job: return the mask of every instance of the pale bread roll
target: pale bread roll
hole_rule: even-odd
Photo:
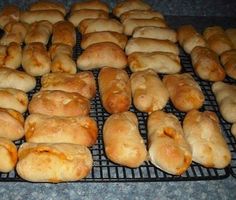
[[[2,138],[0,137],[0,171],[1,172],[7,173],[13,170],[16,164],[17,160],[17,149],[14,143],[11,141],[5,138]]]
[[[75,12],[74,11],[87,9],[100,10],[104,11],[108,13],[109,12],[109,8],[107,4],[99,0],[88,0],[81,2],[77,2],[73,4],[71,8],[71,12]]]
[[[103,129],[103,137],[106,155],[110,160],[120,165],[125,166],[132,168],[137,168],[146,160],[147,156],[147,151],[145,146],[144,141],[139,132],[138,126],[138,122],[137,118],[135,114],[128,111],[129,112],[125,112],[111,115],[105,122]]]
[[[81,22],[85,19],[95,19],[99,18],[108,19],[109,17],[109,16],[108,12],[101,10],[88,9],[85,9],[81,10],[73,11],[70,15],[68,19],[68,21],[70,21],[75,27],[79,27],[78,26],[80,23]]]
[[[137,109],[142,112],[146,112],[150,113],[159,110],[163,109],[167,103],[169,98],[169,94],[168,91],[155,71],[154,71],[150,69],[147,70],[133,73],[130,78],[132,95],[134,104]]]
[[[98,132],[97,124],[95,120],[87,116],[66,117],[50,116],[38,114],[30,114],[26,119],[24,127],[25,133],[25,137],[27,142],[38,143],[63,143],[79,144],[85,146],[91,146],[96,143]]]
[[[149,116],[147,124],[148,132],[148,141],[149,147],[148,149],[150,160],[155,166],[159,168],[168,173],[175,175],[181,175],[187,170],[190,165],[192,161],[192,154],[191,149],[188,143],[184,137],[184,134],[181,125],[176,116],[170,113],[166,113],[162,111],[155,111]]]
[[[221,62],[224,67],[226,74],[230,77],[236,79],[236,49],[231,49],[233,50],[226,51],[221,54],[220,58]]]
[[[176,55],[180,54],[179,53],[179,50],[176,44],[170,41],[166,40],[161,40],[146,38],[130,38],[128,42],[125,49],[126,55],[128,55],[135,52],[150,52],[159,51],[172,53]]]
[[[22,62],[22,66],[25,71],[29,74],[33,76],[40,76],[42,75],[50,72],[51,65],[51,61],[45,45],[41,43],[37,42],[33,43],[31,43],[25,46],[23,51]]]
[[[96,32],[85,34],[82,37],[81,43],[81,47],[82,49],[86,49],[89,46],[93,44],[104,42],[111,42],[117,45],[121,48],[124,49],[126,45],[128,39],[126,35],[115,32],[109,31],[104,31],[100,32]]]
[[[13,109],[21,113],[25,112],[27,110],[28,100],[27,94],[24,91],[12,88],[0,88],[0,107],[3,108]]]
[[[151,69],[158,73],[170,74],[174,74],[180,72],[181,68],[181,65],[179,56],[172,53],[156,51],[157,52],[150,52],[152,53],[144,52],[137,52],[131,53],[128,57],[128,65],[132,72],[141,71],[148,69]]]
[[[18,153],[18,162],[16,168],[18,175],[23,179],[33,182],[51,182],[55,183],[65,181],[77,181],[87,176],[91,172],[93,162],[91,153],[87,147],[75,144],[67,144],[63,143],[57,144],[49,144],[41,143],[43,144],[29,143],[25,143],[20,146]],[[50,160],[50,162],[47,161]]]
[[[163,79],[163,83],[164,83],[170,95],[170,98],[174,106],[179,110],[183,112],[187,112],[193,109],[197,109],[201,108],[204,102],[205,98],[202,92],[201,88],[191,75],[187,73],[182,74],[166,75],[165,75]]]
[[[142,37],[143,38],[149,38],[163,40],[168,40],[175,43],[177,42],[177,35],[175,30],[173,29],[168,28],[164,27],[146,26],[142,27],[139,27],[135,28],[135,29],[132,36],[134,38]]]
[[[19,71],[14,69],[4,68],[6,67],[0,67],[0,88],[13,88],[25,91],[25,92],[29,92],[30,90],[34,89],[36,85],[36,81],[34,77],[31,76],[24,72]]]
[[[220,168],[224,168],[230,164],[231,160],[231,155],[226,142],[222,134],[219,120],[217,116],[214,112],[208,111],[200,112],[196,110],[191,110],[193,111],[188,112],[184,119],[183,124],[183,128],[186,139],[190,145],[192,150],[192,160],[206,167]]]
[[[231,127],[231,132],[236,139],[236,123],[234,123]]]
[[[0,28],[3,29],[5,25],[9,23],[10,22],[15,21],[19,21],[20,15],[20,9],[15,5],[8,5],[6,6],[1,10],[0,15]]]
[[[53,116],[63,116],[67,117],[74,116],[84,116],[89,114],[90,108],[90,103],[88,99],[77,93],[71,93],[57,90],[49,91],[44,90],[46,91],[41,91],[33,95],[33,97],[30,102],[28,108],[30,114],[34,114],[35,113],[48,115]]]
[[[35,42],[40,42],[44,44],[45,45],[47,45],[48,42],[51,34],[52,34],[52,24],[49,22],[45,20],[41,21],[35,22],[30,25],[27,33],[25,37],[25,43],[27,44]]]
[[[82,70],[88,70],[97,68],[101,68],[105,66],[110,66],[116,68],[125,68],[127,64],[127,58],[123,50],[117,45],[113,43],[109,42],[103,42],[101,43],[93,44],[86,48],[78,58],[77,61],[77,67]]]
[[[80,72],[76,74],[62,73],[49,73],[42,76],[41,81],[41,90],[59,90],[69,92],[76,92],[89,99],[91,99],[95,97],[96,91],[96,84],[94,76],[92,72],[88,71],[83,71],[85,72]]]
[[[220,63],[218,56],[215,52],[206,47],[202,47],[198,46],[191,51],[191,58],[193,67],[195,72],[201,79],[211,81],[219,81],[224,80],[225,76],[225,72],[223,68]]]
[[[0,108],[0,137],[3,137],[13,141],[20,139],[24,136],[24,118],[22,114],[14,110],[10,109],[8,109]]]
[[[85,19],[80,23],[78,27],[81,34],[85,34],[95,32],[107,31],[111,31],[121,33],[123,33],[123,26],[118,20],[114,19],[105,19],[99,18],[97,19]]]
[[[228,37],[232,43],[233,44],[233,48],[236,49],[236,28],[228,28],[230,29],[226,29],[225,32]]]

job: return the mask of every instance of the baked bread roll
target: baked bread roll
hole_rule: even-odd
[[[236,123],[234,123],[231,127],[231,132],[236,139]]]
[[[73,4],[71,8],[71,12],[75,12],[74,11],[87,9],[100,10],[104,11],[108,13],[109,12],[109,8],[107,4],[99,0],[87,0],[83,2],[77,2]]]
[[[204,30],[203,35],[206,40],[207,40],[212,36],[216,34],[223,34],[225,33],[223,28],[219,26],[211,26],[213,27],[208,27]]]
[[[0,108],[4,108],[13,109],[21,113],[25,112],[27,110],[28,100],[27,94],[21,90],[16,89],[12,88],[0,88]]]
[[[81,43],[81,47],[82,49],[86,49],[89,46],[93,44],[104,42],[111,42],[117,45],[121,48],[124,49],[126,45],[127,41],[128,40],[126,35],[115,32],[109,31],[103,31],[101,32],[96,32],[85,34],[82,37]]]
[[[25,143],[20,146],[18,152],[18,156],[19,160],[16,167],[17,172],[20,177],[28,181],[35,182],[51,182],[55,183],[65,181],[76,181],[81,179],[87,176],[91,172],[93,162],[91,153],[87,147],[75,144],[67,144],[63,143],[57,144],[47,144]]]
[[[169,94],[166,88],[159,77],[158,76],[155,71],[154,71],[150,69],[147,70],[133,73],[130,78],[132,95],[134,104],[137,109],[142,112],[146,112],[150,113],[154,111],[163,109],[167,103],[169,98]]]
[[[205,47],[196,46],[191,52],[191,58],[193,67],[195,72],[201,79],[211,81],[217,81],[224,80],[225,76],[225,72],[223,68],[220,63],[218,56],[215,52]]]
[[[109,16],[108,12],[101,10],[87,9],[85,9],[81,10],[73,11],[69,17],[68,20],[69,21],[77,28],[80,23],[81,22],[85,19],[96,19],[100,18],[107,19],[109,18]]]
[[[20,15],[20,9],[15,5],[8,5],[6,6],[1,10],[0,15],[0,28],[3,29],[5,25],[9,23],[9,22],[18,21],[19,21]]]
[[[138,120],[135,114],[128,111],[129,112],[125,112],[111,115],[105,122],[103,129],[103,137],[106,155],[110,160],[120,165],[126,166],[132,168],[138,167],[146,160],[147,156],[147,151],[145,146],[144,141],[139,132],[138,125]]]
[[[224,168],[230,164],[231,160],[231,155],[225,140],[222,134],[219,120],[217,116],[214,112],[208,111],[200,112],[196,110],[191,110],[193,111],[188,112],[184,119],[183,124],[183,128],[186,139],[190,145],[192,150],[192,158],[195,162],[199,163],[205,167]]]
[[[139,27],[135,28],[132,37],[135,38],[141,37],[143,38],[147,38],[163,40],[168,40],[175,43],[177,42],[177,35],[175,30],[169,28],[163,27],[147,26],[143,26],[145,27]]]
[[[236,49],[231,49],[233,50],[226,51],[221,54],[220,58],[221,62],[224,67],[226,74],[230,77],[236,79]]]
[[[6,67],[0,67],[0,88],[13,88],[25,91],[25,92],[29,92],[30,90],[34,89],[36,85],[36,81],[34,77],[31,76],[24,72],[19,71],[14,69],[4,68]]]
[[[123,33],[123,26],[118,20],[114,19],[107,19],[99,18],[97,19],[85,19],[80,23],[78,27],[81,34],[85,34],[95,32],[107,31],[111,31],[121,33]]]
[[[13,141],[20,139],[24,136],[24,118],[21,113],[11,109],[8,109],[0,108],[0,137],[3,137]]]
[[[75,29],[72,23],[67,21],[59,21],[53,25],[52,43],[52,44],[56,44],[57,43],[69,45],[73,47],[76,43],[76,34]]]
[[[95,97],[96,91],[96,84],[95,79],[92,72],[88,71],[83,71],[85,72],[80,72],[76,74],[62,73],[49,73],[42,76],[41,81],[41,90],[59,90],[67,92],[76,92],[89,99],[91,99]]]
[[[150,19],[127,19],[123,22],[124,28],[124,34],[128,35],[132,35],[135,29],[141,27],[147,27],[151,26],[158,27],[167,27],[166,23],[163,19],[159,18],[154,18]]]
[[[236,86],[232,84],[233,85],[222,82],[217,82],[212,85],[212,90],[216,98],[217,103],[219,107],[221,113],[223,117],[227,122],[234,123],[236,122]]]
[[[25,46],[23,51],[22,62],[22,66],[25,71],[29,74],[33,76],[40,76],[42,75],[50,72],[51,62],[46,46],[41,43],[37,42],[33,43],[31,43]]]
[[[52,60],[57,56],[62,54],[69,55],[67,56],[72,57],[73,51],[73,47],[71,46],[70,45],[57,43],[58,44],[52,44],[50,47],[49,51],[50,57]]]
[[[131,90],[129,77],[126,71],[119,69],[108,67],[101,69],[98,78],[99,92],[100,92],[102,104],[105,109],[108,113],[118,113],[126,111],[128,111],[131,105]]]
[[[169,92],[170,96],[170,98],[174,106],[179,110],[183,112],[187,112],[193,109],[197,109],[201,108],[204,102],[205,98],[202,92],[201,88],[191,75],[187,73],[186,73],[181,74],[167,75],[163,77],[163,82]]]
[[[17,161],[17,149],[14,143],[11,141],[5,138],[2,138],[0,137],[0,171],[1,172],[7,173],[14,169],[15,166]]]
[[[132,53],[137,52],[150,52],[159,51],[172,53],[177,55],[179,54],[179,50],[176,44],[167,40],[161,40],[146,38],[130,38],[128,42],[125,49],[126,54],[129,55]]]
[[[86,48],[78,58],[77,61],[77,67],[82,70],[88,70],[97,68],[101,68],[105,66],[111,66],[115,68],[125,68],[127,64],[127,58],[123,50],[117,45],[113,43],[109,42],[103,42],[101,43],[93,44]]]
[[[30,25],[27,33],[25,37],[25,43],[27,44],[37,42],[44,43],[42,44],[47,45],[48,42],[51,34],[52,34],[52,24],[49,22],[45,20],[41,21],[35,22]]]
[[[127,1],[123,1],[119,3],[114,7],[113,11],[112,11],[115,16],[120,17],[123,13],[133,10],[151,10],[151,6],[144,2],[145,1],[139,0],[125,0]]]
[[[148,69],[151,69],[158,73],[170,74],[174,74],[180,72],[181,68],[181,65],[179,56],[172,53],[156,51],[157,52],[150,52],[152,53],[144,52],[137,52],[131,53],[128,57],[128,65],[132,72],[141,71]]]
[[[31,115],[35,113],[48,115],[53,116],[63,116],[67,117],[72,116],[81,116],[88,115],[90,110],[90,103],[88,99],[77,93],[72,93],[56,90],[52,90],[54,91],[41,91],[33,95],[33,97],[29,104],[28,109]]]
[[[229,28],[228,30],[227,28],[225,32],[228,37],[232,43],[233,44],[233,48],[236,49],[236,28]]]
[[[50,116],[38,114],[31,114],[26,119],[24,128],[25,130],[25,137],[27,142],[38,143],[66,143],[79,144],[85,146],[91,146],[96,143],[98,132],[97,124],[95,120],[87,116],[67,117]]]
[[[178,40],[180,44],[183,48],[186,53],[190,54],[193,48],[197,46],[206,47],[207,45],[205,40],[204,39],[196,30],[192,25],[183,25],[179,27],[177,32],[178,36]]]

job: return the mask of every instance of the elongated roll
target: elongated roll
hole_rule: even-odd
[[[220,58],[221,62],[224,67],[226,74],[230,77],[236,79],[236,49],[231,49],[233,50],[226,51],[221,54]]]
[[[236,123],[234,123],[231,127],[231,132],[236,139]]]
[[[111,115],[105,122],[103,129],[103,137],[106,155],[110,160],[118,164],[129,167],[134,168],[138,167],[145,161],[147,157],[147,153],[144,141],[141,136],[139,132],[138,126],[138,122],[137,118],[134,113],[129,112],[125,112]]]
[[[99,0],[87,0],[83,2],[77,2],[73,4],[71,8],[71,12],[75,12],[74,11],[87,9],[100,10],[104,11],[108,13],[109,12],[109,8],[107,4]]]
[[[5,7],[1,10],[0,15],[0,28],[3,29],[5,25],[9,23],[10,22],[15,21],[19,21],[20,15],[20,9],[15,5],[6,5],[8,6],[3,6]]]
[[[233,48],[236,49],[236,28],[229,28],[228,30],[227,28],[225,32],[228,37],[232,43],[233,44]]]

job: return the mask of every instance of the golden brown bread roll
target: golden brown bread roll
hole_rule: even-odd
[[[231,132],[236,139],[236,123],[234,123],[231,127]]]
[[[31,114],[37,113],[39,114],[43,114],[53,116],[63,116],[67,117],[72,116],[81,116],[88,115],[90,110],[90,103],[88,99],[77,93],[71,93],[57,90],[49,91],[48,91],[44,90],[46,91],[41,91],[33,95],[33,97],[29,104],[28,109]]]
[[[134,104],[137,109],[143,112],[147,112],[150,113],[154,111],[163,109],[167,103],[169,98],[169,94],[166,88],[159,77],[156,73],[156,72],[150,69],[147,70],[133,73],[130,78],[132,95]]]
[[[228,37],[232,43],[233,44],[233,48],[236,49],[236,28],[229,28],[228,30],[227,28],[225,32]]]
[[[147,151],[145,146],[144,141],[139,132],[138,126],[138,122],[137,118],[135,114],[128,111],[129,112],[125,112],[111,115],[105,122],[103,129],[103,137],[106,155],[110,160],[118,164],[129,167],[134,168],[138,167],[146,160],[147,156]]]
[[[25,91],[25,92],[29,92],[30,90],[34,89],[36,85],[36,81],[34,77],[31,76],[24,72],[19,71],[14,69],[4,68],[6,67],[0,67],[0,88],[13,88]]]
[[[17,172],[20,177],[28,181],[35,182],[51,182],[55,183],[65,181],[76,181],[81,179],[85,177],[90,173],[92,166],[93,161],[91,153],[87,147],[75,144],[67,144],[63,143],[57,144],[49,144],[41,143],[43,144],[29,143],[25,143],[20,146],[18,152],[18,156],[19,160],[16,167]]]
[[[22,59],[22,66],[25,71],[29,74],[33,76],[40,76],[42,75],[50,72],[51,65],[51,61],[48,53],[47,50],[46,46],[41,43],[37,42],[33,43],[28,44],[24,47]]]
[[[6,6],[1,10],[0,15],[0,28],[3,29],[5,25],[9,23],[10,22],[15,21],[19,21],[20,15],[20,9],[15,5],[8,5]]]
[[[128,42],[125,49],[126,54],[128,55],[135,52],[150,52],[159,51],[172,53],[177,55],[179,54],[179,50],[176,44],[170,41],[166,40],[161,40],[146,38],[130,38]]]
[[[50,57],[52,60],[58,55],[65,54],[69,56],[70,57],[72,57],[73,51],[73,50],[72,46],[66,44],[62,44],[58,43],[56,44],[52,44],[50,47],[49,51]]]
[[[216,34],[224,34],[224,31],[222,27],[218,26],[210,26],[212,27],[208,27],[203,31],[203,35],[206,40],[207,40],[212,36]]]
[[[127,58],[123,50],[117,45],[113,43],[109,42],[103,42],[101,43],[93,44],[86,48],[78,58],[77,61],[77,67],[82,70],[88,70],[97,68],[101,68],[105,66],[111,66],[115,68],[125,68],[127,64]]]
[[[174,74],[180,72],[181,68],[180,60],[179,56],[172,53],[155,51],[157,52],[150,52],[152,53],[144,52],[137,52],[131,53],[128,57],[128,65],[132,72],[141,71],[148,69],[151,69],[158,73],[170,74]]]
[[[226,51],[221,54],[220,58],[221,62],[224,67],[226,74],[230,77],[236,79],[236,49],[231,49],[233,50]]]
[[[7,173],[14,169],[15,166],[17,161],[17,149],[14,143],[11,141],[5,138],[2,138],[0,137],[0,171],[1,172]]]
[[[96,32],[85,34],[82,37],[81,43],[81,47],[82,49],[86,49],[89,46],[96,43],[107,42],[111,42],[117,45],[121,48],[124,49],[126,45],[127,41],[128,40],[126,35],[115,32],[109,31],[103,31],[101,32]]]
[[[128,111],[131,105],[131,92],[129,76],[128,76],[127,72],[121,69],[111,68],[112,67],[101,68],[98,78],[99,90],[101,96],[102,104],[106,111],[110,113],[118,113],[126,111]]]
[[[184,137],[183,131],[181,125],[176,116],[170,113],[166,113],[162,111],[155,111],[149,116],[148,121],[148,142],[149,146],[148,150],[151,162],[157,167],[168,173],[176,175],[181,175],[187,170],[190,165],[192,161],[192,154],[191,149],[188,143]]]
[[[107,31],[111,31],[121,33],[123,33],[123,26],[118,20],[114,19],[107,19],[99,18],[97,19],[85,19],[80,23],[78,27],[81,34],[85,34],[95,32]]]
[[[3,137],[13,141],[20,139],[24,136],[24,118],[21,113],[11,109],[8,109],[0,108],[0,137]]]
[[[39,114],[30,114],[26,119],[24,127],[25,133],[25,137],[27,142],[38,143],[64,143],[79,144],[85,146],[91,146],[96,143],[98,132],[97,124],[95,120],[87,116],[65,117],[54,116],[50,116]]]
[[[223,68],[220,63],[218,56],[215,52],[211,50],[206,47],[202,47],[198,46],[191,51],[191,58],[193,67],[195,72],[201,79],[211,81],[219,81],[224,79],[225,77],[225,72]]]
[[[187,112],[193,109],[197,109],[201,108],[204,102],[205,98],[202,92],[201,88],[191,75],[187,73],[183,73],[185,74],[180,74],[168,75],[164,76],[163,81],[169,92],[170,96],[170,98],[174,106],[179,110],[183,112]]]
[[[71,8],[71,12],[75,12],[74,11],[87,9],[100,10],[104,11],[108,13],[109,12],[109,8],[107,4],[99,0],[88,0],[81,2],[77,2],[73,4]]]
[[[78,93],[87,98],[90,99],[94,97],[96,92],[96,84],[95,79],[92,72],[88,71],[83,71],[85,72],[80,72],[76,74],[62,73],[49,73],[42,76],[41,81],[41,90],[60,90],[68,92],[74,92]]]
[[[191,110],[185,117],[183,123],[183,128],[186,139],[190,145],[192,150],[192,157],[193,161],[199,163],[205,167],[224,168],[230,164],[231,160],[231,155],[225,140],[222,134],[219,120],[217,116],[214,112],[208,111],[200,112],[196,110]]]

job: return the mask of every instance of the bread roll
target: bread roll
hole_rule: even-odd
[[[126,71],[119,69],[108,67],[101,69],[98,78],[99,89],[103,106],[107,112],[112,113],[118,113],[126,111],[128,111],[131,105],[131,91],[129,77]]]
[[[59,90],[69,92],[74,92],[78,93],[87,98],[90,99],[94,97],[96,93],[96,84],[95,79],[92,72],[88,71],[83,71],[85,72],[80,72],[76,74],[62,73],[49,73],[42,76],[41,81],[41,90]]]
[[[42,43],[36,42],[35,43],[31,43],[25,46],[23,51],[22,64],[23,67],[25,71],[29,74],[33,76],[40,76],[42,75],[50,72],[51,62],[49,55],[46,48]]]
[[[99,0],[87,0],[83,2],[77,2],[72,5],[71,10],[73,12],[78,10],[91,9],[96,10],[100,10],[104,11],[108,13],[109,12],[109,8],[107,4]]]
[[[73,144],[67,144],[63,143],[59,144],[47,144],[25,143],[20,146],[18,152],[18,156],[19,160],[16,167],[17,172],[20,177],[28,181],[35,182],[51,182],[55,183],[65,181],[76,181],[81,179],[87,176],[91,172],[93,162],[91,153],[87,147],[79,145]]]
[[[63,116],[67,117],[72,116],[81,116],[88,115],[90,110],[90,103],[88,99],[84,97],[77,93],[72,93],[56,90],[52,90],[54,91],[41,91],[33,95],[33,97],[29,104],[28,109],[31,114],[37,113],[42,114],[53,116]]]
[[[204,39],[196,30],[192,25],[183,25],[179,27],[177,32],[178,34],[178,40],[180,44],[183,48],[186,53],[190,54],[193,48],[197,46],[206,47],[207,45],[205,40]]]
[[[202,92],[201,88],[191,75],[187,73],[183,73],[185,74],[180,74],[168,75],[164,76],[163,81],[169,92],[170,96],[170,98],[174,106],[179,110],[183,112],[187,112],[193,109],[197,109],[201,108],[204,102],[205,98]]]
[[[231,127],[231,132],[236,139],[236,123],[234,123]]]
[[[36,81],[35,78],[29,75],[24,72],[18,71],[16,70],[3,67],[0,67],[0,88],[13,88],[25,91],[25,92],[29,92],[30,90],[34,89],[36,85]]]
[[[97,68],[101,68],[105,66],[111,66],[115,68],[125,68],[127,64],[127,58],[123,50],[117,45],[113,43],[109,42],[103,42],[101,43],[93,44],[89,46],[86,50],[82,52],[82,54],[78,57],[77,62],[77,67],[82,70],[88,70]]]
[[[9,5],[5,6],[1,11],[0,14],[0,28],[3,29],[5,25],[9,23],[9,22],[18,21],[19,21],[20,15],[20,9],[15,5]]]
[[[135,28],[135,29],[132,36],[134,38],[142,37],[143,38],[147,38],[163,40],[168,40],[175,43],[177,42],[177,35],[175,30],[169,28],[163,27],[147,26],[145,27],[139,27]]]
[[[27,94],[21,90],[16,89],[12,88],[0,88],[0,107],[3,108],[13,109],[21,113],[25,112],[27,110],[28,100]]]
[[[109,18],[109,16],[108,12],[102,10],[86,9],[82,9],[84,10],[73,11],[68,19],[76,28],[80,23],[81,22],[85,19],[96,19],[100,18],[107,19]]]
[[[224,67],[226,74],[230,77],[236,79],[236,49],[231,49],[233,50],[226,51],[221,54],[220,58],[221,62]]]
[[[139,0],[128,0],[120,2],[114,7],[113,11],[112,11],[115,16],[120,17],[123,13],[133,10],[151,10],[151,6],[144,2],[145,1]]]
[[[17,161],[17,149],[14,143],[9,140],[5,138],[0,138],[0,172],[8,173],[9,172],[14,169],[15,166]]]
[[[128,55],[135,52],[150,52],[159,51],[172,53],[177,55],[179,54],[179,50],[177,46],[174,43],[167,40],[161,40],[146,38],[130,38],[128,42],[125,49],[126,54]]]
[[[118,20],[114,19],[105,19],[100,18],[96,19],[84,19],[79,25],[79,27],[78,27],[81,34],[85,34],[95,32],[107,31],[111,31],[121,33],[123,33],[123,26]]]
[[[67,21],[59,21],[53,25],[52,43],[52,44],[56,44],[57,43],[69,45],[73,47],[76,43],[76,33],[74,27],[72,23]]]
[[[193,161],[199,163],[205,167],[224,168],[230,164],[231,160],[231,155],[225,140],[222,134],[219,120],[217,116],[214,112],[208,111],[200,112],[196,110],[192,110],[185,116],[183,124],[183,128],[185,135],[186,139],[190,145],[192,150],[192,157]]]
[[[52,44],[50,47],[49,51],[50,57],[52,60],[57,56],[62,54],[69,55],[67,56],[72,57],[73,51],[73,50],[72,46],[64,44],[56,43],[58,44]]]
[[[224,34],[224,31],[222,27],[218,26],[210,26],[212,27],[208,27],[204,30],[203,35],[206,40],[207,40],[212,36],[216,34]]]
[[[227,28],[225,32],[228,37],[232,43],[233,44],[233,48],[236,49],[236,28],[229,28],[228,30]]]
[[[51,23],[53,24],[60,21],[64,20],[64,16],[60,11],[56,10],[36,10],[34,11],[25,11],[21,13],[20,17],[20,21],[23,22],[30,24],[31,24],[37,21],[47,20]]]
[[[158,76],[155,71],[149,69],[147,70],[133,73],[130,78],[132,95],[133,99],[133,102],[136,108],[142,112],[146,112],[150,113],[154,111],[163,109],[167,103],[169,98],[169,94],[166,88],[159,77]]]
[[[25,43],[27,44],[36,42],[40,42],[44,44],[45,45],[47,45],[48,42],[51,34],[52,32],[52,24],[49,22],[45,20],[41,21],[35,22],[30,25],[27,33],[25,39]]]
[[[20,139],[24,136],[24,118],[21,113],[11,109],[8,109],[0,108],[0,137],[3,137],[13,141]]]
[[[167,27],[166,23],[163,19],[159,18],[154,18],[150,19],[128,19],[123,22],[124,28],[124,34],[128,35],[132,35],[135,29],[141,27],[147,27],[151,26],[158,27]]]
[[[196,46],[191,52],[191,58],[193,66],[195,72],[201,79],[211,81],[219,81],[224,79],[225,77],[225,72],[221,65],[217,55],[215,52],[205,47]]]
[[[31,114],[26,119],[24,128],[25,130],[25,137],[27,142],[38,143],[66,143],[79,144],[85,146],[91,146],[95,143],[97,139],[98,131],[97,125],[95,120],[87,116],[67,117],[49,116],[38,114]]]
[[[151,69],[158,73],[171,74],[172,74],[180,72],[181,68],[180,60],[179,56],[172,53],[155,51],[157,52],[150,52],[152,53],[144,52],[137,52],[131,53],[128,57],[128,65],[132,72],[141,71],[148,69]]]
[[[137,118],[134,113],[129,112],[125,112],[111,115],[105,122],[103,129],[103,137],[106,155],[110,160],[120,165],[121,165],[133,168],[139,167],[147,158],[147,151],[145,146],[144,141],[139,132],[138,126],[138,122]]]
[[[107,31],[104,31],[100,32],[95,32],[86,34],[82,36],[81,47],[82,49],[86,49],[89,46],[93,44],[104,42],[111,42],[117,45],[121,48],[124,49],[126,45],[128,39],[126,38],[128,37],[123,34],[117,33],[118,32]]]

